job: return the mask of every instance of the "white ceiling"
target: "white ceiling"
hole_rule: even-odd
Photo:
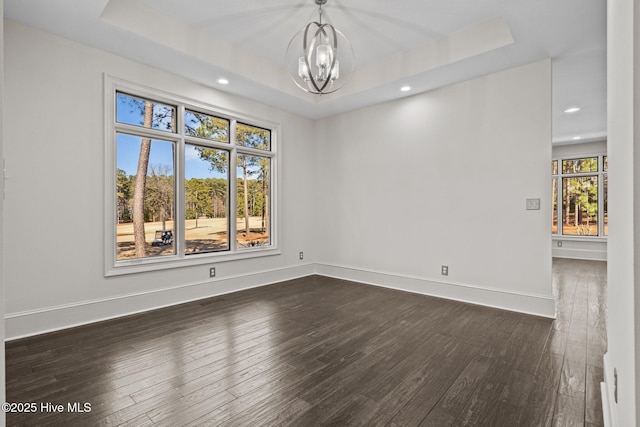
[[[353,46],[357,68],[346,86],[333,94],[320,97],[305,93],[296,87],[285,70],[285,52],[290,39],[309,21],[317,19],[317,7],[313,0],[84,0],[4,0],[4,13],[6,18],[139,61],[186,77],[194,81],[316,119],[430,90],[435,88],[551,57],[553,70],[553,140],[557,143],[592,140],[606,137],[606,0],[377,0],[329,0],[324,8],[327,19],[345,34]],[[563,111],[572,105],[582,108],[578,113],[568,114]],[[222,87],[216,80],[222,76],[231,83]],[[398,88],[408,84],[413,89],[403,94]]]

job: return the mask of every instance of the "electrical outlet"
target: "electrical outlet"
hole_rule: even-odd
[[[441,270],[441,274],[445,276],[448,276],[448,266],[444,265],[442,265]]]
[[[304,254],[301,250],[301,252],[299,252],[299,259],[302,260],[304,259]]]
[[[209,270],[210,277],[215,277],[216,275],[216,269],[215,267],[211,267]]]

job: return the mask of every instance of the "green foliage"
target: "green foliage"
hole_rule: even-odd
[[[210,218],[217,218],[226,217],[227,205],[227,195],[228,191],[227,186],[227,180],[220,178],[193,178],[185,182],[186,210],[187,219],[195,219],[203,217]]]
[[[125,171],[121,169],[117,169],[116,185],[117,201],[117,214],[118,222],[128,222],[132,221],[131,200],[133,193],[132,176],[127,176]]]
[[[265,204],[265,200],[262,182],[255,180],[247,180],[247,194],[248,216],[261,216],[266,208]],[[242,178],[238,178],[237,183],[237,215],[240,217],[244,217],[245,213],[244,196],[244,183]]]
[[[566,174],[580,173],[597,172],[598,170],[598,160],[597,156],[592,158],[583,158],[567,160],[563,160],[563,173]]]
[[[237,123],[236,128],[236,143],[241,146],[265,150],[270,150],[270,131],[268,130],[240,123]]]
[[[209,139],[221,142],[228,142],[229,132],[229,124],[228,120],[223,119],[191,111],[187,111],[185,115],[185,129],[187,134],[194,137]]]
[[[578,177],[564,178],[565,219],[565,224],[569,225],[572,223],[577,226],[585,221],[587,225],[592,221],[597,221],[598,203],[597,177],[588,176]]]
[[[216,171],[222,173],[226,173],[228,169],[229,159],[228,161],[229,156],[227,151],[209,148],[201,147],[195,147],[198,154],[201,159],[210,162],[210,171]]]
[[[166,165],[152,166],[150,168],[150,174],[147,178],[147,183],[145,191],[145,216],[152,221],[165,221],[174,217],[174,203],[175,197],[174,182],[174,178],[170,168]]]

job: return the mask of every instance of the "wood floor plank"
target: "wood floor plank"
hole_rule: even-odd
[[[583,398],[572,397],[559,394],[557,400],[556,409],[553,418],[552,426],[557,427],[573,427],[584,426],[584,404],[585,402]]]
[[[586,343],[573,341],[569,340],[567,345],[560,383],[559,392],[567,396],[578,398],[584,398],[586,379]]]
[[[558,259],[553,262],[553,283],[559,317],[554,321],[533,316],[413,294],[321,276],[312,276],[108,321],[6,343],[7,401],[62,402],[91,402],[90,413],[61,413],[7,414],[8,426],[251,426],[365,425],[370,426],[528,426],[577,425],[594,427],[603,425],[598,383],[602,380],[602,355],[606,347],[606,263]]]
[[[585,410],[585,421],[593,425],[602,427],[604,426],[600,384],[604,379],[603,368],[587,365],[586,381]]]
[[[406,376],[403,380],[394,390],[390,391],[380,403],[375,417],[376,425],[385,425],[389,420],[394,425],[418,425],[437,403],[476,354],[472,348],[463,343],[455,342],[450,351],[432,358],[431,363],[421,366],[413,372]]]
[[[491,360],[485,357],[475,357],[470,362],[443,396],[436,407],[427,415],[420,425],[434,425],[433,419],[440,420],[446,418],[457,419],[469,401],[470,398],[475,395],[478,388],[483,387],[483,381],[491,365]]]

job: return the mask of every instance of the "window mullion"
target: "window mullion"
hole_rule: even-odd
[[[228,215],[229,219],[229,235],[228,237],[230,250],[233,252],[237,252],[237,170],[237,157],[236,134],[236,129],[237,121],[233,119],[230,124],[230,134],[229,139],[231,147],[229,157],[229,211]]]
[[[603,156],[599,156],[598,160],[599,168],[598,176],[597,180],[598,190],[598,214],[597,218],[598,222],[598,236],[603,237],[604,235],[604,205],[603,201],[604,189],[604,182],[603,175],[604,165]]]
[[[124,133],[138,136],[146,138],[164,140],[173,140],[177,137],[177,133],[163,131],[125,124],[116,122],[115,126],[114,126],[116,133]]]
[[[177,130],[180,137],[176,145],[176,187],[175,208],[176,212],[174,220],[174,229],[177,235],[175,239],[177,255],[181,258],[185,257],[186,242],[185,231],[186,206],[185,187],[185,149],[184,126],[184,118],[185,110],[184,105],[178,105]]]
[[[270,151],[263,150],[240,146],[237,146],[237,150],[238,154],[246,154],[250,156],[269,158],[271,158],[275,157],[275,154]]]
[[[220,142],[212,140],[200,138],[184,135],[184,139],[185,143],[211,148],[223,150],[229,150],[229,142]]]

